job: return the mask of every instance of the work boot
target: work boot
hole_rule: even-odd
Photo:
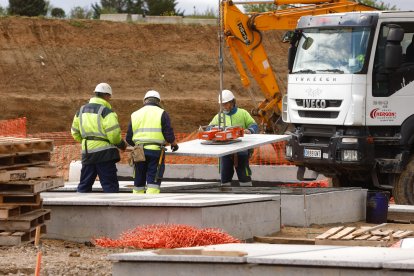
[[[149,194],[158,194],[160,193],[160,189],[158,188],[147,188],[147,189],[146,193]]]
[[[251,181],[247,182],[239,182],[240,186],[243,187],[252,187],[253,186]]]
[[[143,188],[134,188],[132,191],[133,194],[145,194],[145,189]]]

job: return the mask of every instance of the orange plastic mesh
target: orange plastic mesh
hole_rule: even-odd
[[[27,119],[24,117],[15,119],[7,120],[0,120],[0,136],[25,137],[26,137],[27,133],[26,122],[27,124]]]
[[[139,249],[174,248],[200,246],[233,243],[240,243],[240,241],[219,229],[210,228],[202,229],[187,225],[171,224],[156,224],[150,225],[140,226],[134,229],[125,232],[121,234],[119,239],[112,239],[105,237],[98,238],[93,240],[94,244],[103,247],[114,247],[118,248],[131,247]]]

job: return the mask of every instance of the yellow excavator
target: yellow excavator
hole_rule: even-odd
[[[281,119],[282,101],[283,96],[281,93],[271,66],[262,42],[262,31],[271,30],[294,30],[300,17],[308,15],[315,15],[361,11],[367,11],[376,10],[375,8],[350,0],[285,0],[263,1],[240,1],[222,0],[220,3],[220,28],[221,34],[220,47],[222,47],[221,39],[225,39],[240,75],[241,81],[244,87],[248,88],[251,83],[248,75],[245,70],[245,66],[259,86],[265,99],[252,112],[252,114],[259,117],[262,130],[266,133],[282,133],[286,130],[287,126]],[[244,13],[235,5],[240,4],[258,4],[271,3],[276,5],[277,9],[273,11],[254,13]],[[220,58],[222,72],[222,56]],[[221,82],[220,87],[222,91],[222,83]],[[219,53],[222,55],[222,48]]]

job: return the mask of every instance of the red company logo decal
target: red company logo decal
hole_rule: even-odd
[[[370,117],[373,119],[380,118],[378,117],[385,118],[395,118],[396,116],[396,112],[390,111],[380,111],[380,109],[378,108],[374,108],[370,113]]]

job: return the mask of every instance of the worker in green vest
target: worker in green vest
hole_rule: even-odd
[[[109,193],[114,193],[119,192],[119,183],[117,177],[117,172],[116,163],[120,161],[120,155],[118,149],[125,150],[127,145],[121,136],[121,130],[118,121],[117,115],[112,109],[110,102],[112,94],[112,89],[108,83],[99,83],[95,89],[95,97],[91,98],[88,104],[82,106],[74,117],[71,129],[72,136],[77,141],[82,143],[82,166],[80,180],[77,191],[81,193],[92,191],[92,187],[98,175],[104,192]]]
[[[176,151],[179,147],[176,140],[169,115],[160,105],[161,99],[159,92],[151,90],[144,95],[144,106],[132,114],[126,137],[126,141],[133,146],[137,146],[142,145],[145,157],[145,160],[139,161],[134,163],[134,172],[135,176],[133,193],[140,194],[156,194],[160,193],[160,187],[165,168],[164,162],[165,154],[164,156],[165,145],[170,142],[172,152]]]
[[[217,114],[209,124],[209,126],[219,126],[219,119],[222,123],[225,119],[225,127],[232,126],[239,126],[243,128],[245,134],[251,134],[258,133],[259,128],[257,124],[250,114],[244,109],[237,107],[234,94],[229,90],[223,90],[221,97],[219,95],[219,103],[221,103],[223,113]],[[240,186],[252,186],[251,174],[251,170],[249,166],[249,159],[252,151],[248,150],[229,155],[224,156],[220,158],[220,164],[221,186],[230,186],[234,173],[234,168],[236,171]],[[218,116],[226,116],[224,118]]]

